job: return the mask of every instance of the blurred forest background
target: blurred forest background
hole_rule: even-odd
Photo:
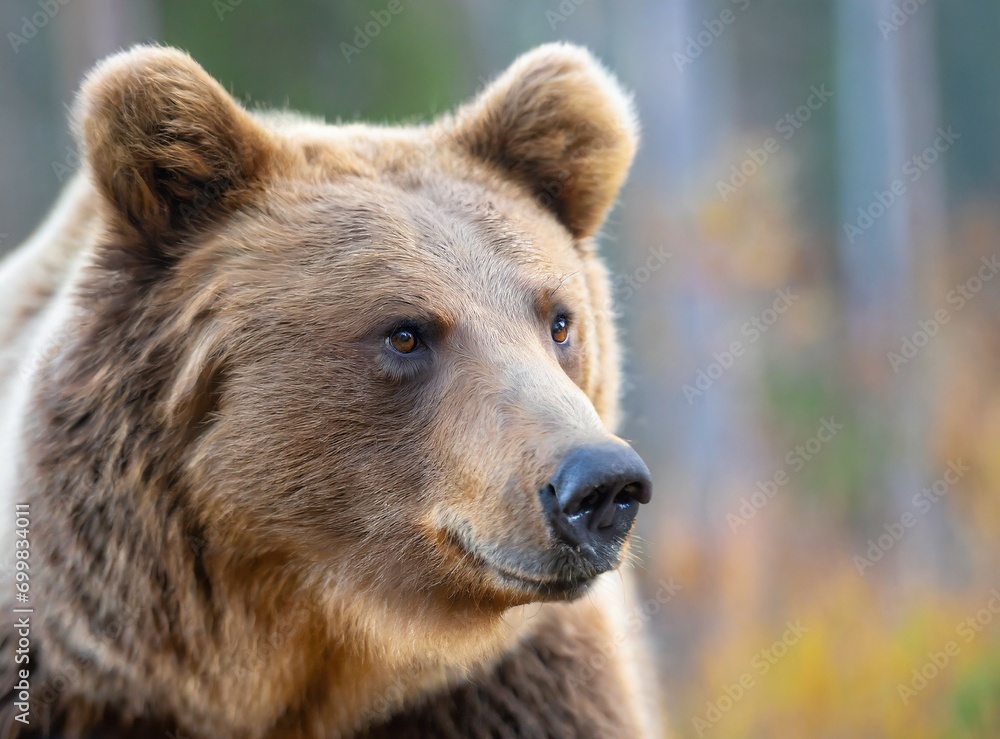
[[[0,5],[0,251],[13,247],[38,223],[78,161],[66,124],[66,109],[83,74],[100,57],[137,41],[160,40],[187,50],[248,105],[286,106],[338,120],[412,121],[440,113],[471,96],[518,54],[541,42],[563,38],[587,45],[633,90],[645,133],[634,171],[601,241],[615,281],[628,357],[625,432],[653,469],[658,496],[641,520],[640,612],[662,678],[662,709],[675,733],[685,737],[999,737],[1000,729],[1000,420],[1000,227],[1000,4],[992,0],[523,0],[515,3],[468,0],[264,3],[253,0],[18,0]]]

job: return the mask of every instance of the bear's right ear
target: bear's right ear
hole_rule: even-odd
[[[170,48],[139,46],[104,60],[87,76],[76,103],[74,122],[86,164],[99,191],[120,217],[121,225],[135,233],[147,248],[157,249],[156,259],[165,261],[170,254],[169,247],[211,220],[237,208],[268,168],[272,147],[266,134],[215,80],[185,53]]]

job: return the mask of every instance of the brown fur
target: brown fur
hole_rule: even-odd
[[[441,736],[638,736],[645,730],[628,659],[619,653],[593,678],[566,686],[611,632],[609,609],[591,600],[546,603],[534,620],[511,619],[531,603],[563,600],[545,582],[584,565],[552,542],[537,496],[567,449],[610,438],[616,419],[618,370],[606,275],[590,240],[614,199],[634,153],[635,129],[627,99],[582,49],[551,45],[524,56],[474,103],[425,128],[332,127],[283,115],[250,116],[185,54],[164,48],[137,48],[100,64],[81,90],[77,121],[91,185],[77,185],[56,213],[71,225],[55,237],[38,237],[23,250],[40,258],[6,264],[10,282],[29,260],[53,264],[21,293],[43,290],[68,313],[24,389],[30,399],[17,429],[23,454],[14,495],[32,504],[33,728],[82,737],[99,725],[101,735],[147,736],[151,722],[199,737],[311,737],[393,734],[407,725]],[[381,340],[400,320],[420,325],[432,347],[420,360],[398,361]],[[28,346],[16,328],[57,323],[46,300],[13,298],[24,306],[7,344]],[[547,328],[557,310],[571,315],[572,341],[554,346]],[[8,635],[0,669],[8,689],[14,682]],[[498,567],[540,581],[529,587],[499,573]],[[2,720],[17,729],[8,693]]]

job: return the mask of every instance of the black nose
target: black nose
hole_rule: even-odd
[[[542,492],[543,504],[555,534],[573,546],[620,544],[631,528],[640,504],[647,503],[651,500],[651,478],[646,465],[634,450],[625,444],[607,443],[576,448],[566,456],[549,485]]]

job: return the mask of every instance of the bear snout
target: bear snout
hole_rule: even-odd
[[[605,560],[609,551],[617,551],[632,528],[639,506],[650,501],[652,485],[649,470],[637,453],[627,444],[608,442],[577,447],[564,457],[551,481],[540,492],[542,505],[553,533],[560,540],[591,560]],[[593,561],[596,566],[608,566],[604,561]]]

